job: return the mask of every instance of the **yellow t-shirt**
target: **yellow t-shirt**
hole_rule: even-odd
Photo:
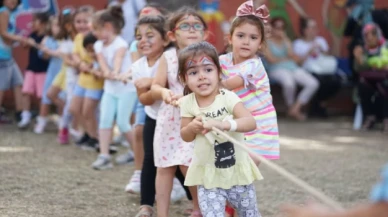
[[[207,189],[218,188],[229,189],[233,186],[238,185],[247,185],[252,184],[254,180],[261,180],[263,178],[258,168],[248,154],[238,146],[228,141],[214,132],[210,132],[205,135],[197,134],[195,140],[194,154],[185,179],[185,185],[190,186],[202,185]],[[180,103],[181,107],[181,116],[191,118],[198,116],[202,116],[206,119],[224,120],[229,117],[233,116],[233,110],[235,105],[241,101],[239,97],[233,92],[227,90],[221,89],[220,94],[216,96],[215,101],[209,106],[204,108],[200,108],[197,103],[194,93],[188,95],[182,98]],[[239,141],[244,142],[244,134],[236,132],[226,132],[232,137]]]
[[[60,72],[57,74],[53,81],[52,85],[59,88],[64,91],[65,89],[66,91],[66,64],[62,64]]]
[[[84,72],[81,72],[79,76],[78,83],[78,85],[82,87],[82,88],[99,90],[103,88],[104,80],[95,78],[92,74]],[[83,34],[77,34],[77,35],[74,39],[74,46],[73,53],[77,54],[80,56],[81,60],[89,64],[93,64],[93,59],[89,56],[83,46],[83,41],[84,37]]]

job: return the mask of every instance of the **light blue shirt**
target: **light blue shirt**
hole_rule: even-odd
[[[4,6],[0,8],[0,13],[2,13],[6,11],[9,11],[9,22],[8,23],[7,32],[13,34],[16,32],[16,13],[15,11],[11,12],[9,9]],[[12,49],[10,45],[6,44],[3,40],[1,36],[0,37],[0,59],[3,60],[8,60],[12,58]]]
[[[278,45],[270,41],[268,41],[268,47],[274,57],[279,58],[286,58],[288,55],[288,51],[286,43],[281,44],[283,45]],[[268,65],[269,69],[269,71],[274,71],[279,69],[283,69],[291,71],[295,71],[298,67],[298,66],[295,62],[291,60],[286,60],[288,61],[284,61]]]
[[[371,193],[370,199],[374,202],[388,202],[388,163],[383,170],[381,177],[381,181],[375,186]]]

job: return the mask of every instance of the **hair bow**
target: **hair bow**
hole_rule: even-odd
[[[237,10],[236,15],[237,17],[241,17],[246,16],[253,15],[261,19],[265,23],[267,23],[270,16],[268,8],[263,4],[255,10],[254,7],[253,2],[251,1],[247,1],[246,3],[245,1],[242,5],[241,4]]]

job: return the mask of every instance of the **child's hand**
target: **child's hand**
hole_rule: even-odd
[[[174,107],[179,107],[179,98],[180,100],[183,96],[183,94],[174,94],[174,92],[172,96],[171,99],[172,97],[171,105],[176,106]]]
[[[90,72],[91,70],[88,64],[84,62],[81,62],[79,66],[79,70],[82,72]]]
[[[162,91],[162,100],[167,104],[171,104],[172,100],[173,93],[169,89],[163,88]]]
[[[195,134],[205,134],[209,132],[208,130],[204,129],[203,125],[202,118],[201,116],[198,116],[191,121],[193,122],[190,122],[188,126],[191,131]]]
[[[215,127],[221,130],[224,130],[223,122],[222,121],[212,120],[214,119],[211,119],[207,120],[207,121],[203,123],[203,128],[210,131],[214,127]]]
[[[137,79],[134,84],[135,84],[136,88],[141,89],[143,89],[150,88],[152,84],[153,80],[152,78],[140,78],[142,79]]]

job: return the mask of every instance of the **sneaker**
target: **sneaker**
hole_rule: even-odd
[[[138,171],[135,171],[125,188],[125,190],[127,193],[136,194],[140,194],[140,190],[141,182],[140,183],[141,177],[141,170],[136,170]]]
[[[69,144],[69,132],[67,128],[64,128],[60,130],[58,137],[58,142],[63,145],[68,144]]]
[[[100,155],[99,154],[95,162],[93,162],[92,167],[93,169],[98,170],[104,170],[113,168],[113,164],[112,164],[110,156]]]
[[[18,123],[18,127],[22,129],[27,128],[31,121],[31,112],[29,111],[23,111],[21,115],[21,121]]]
[[[98,140],[94,138],[90,138],[87,142],[82,145],[81,146],[82,149],[86,151],[92,151],[96,150],[96,146],[97,147],[99,142],[98,141]]]
[[[119,165],[128,164],[134,161],[134,153],[130,150],[126,153],[121,155],[116,158],[116,163]]]
[[[86,143],[91,139],[87,133],[85,133],[80,139],[76,141],[76,145],[79,146],[81,146]]]
[[[72,128],[70,128],[69,132],[73,139],[77,141],[78,141],[82,140],[83,136],[85,136],[86,133],[84,134],[83,133],[76,130]],[[85,142],[87,142],[87,141],[89,138],[88,136]]]
[[[47,123],[47,118],[39,116],[37,119],[37,123],[34,128],[34,133],[38,134],[42,134],[43,133]]]
[[[12,120],[7,117],[2,113],[0,113],[0,124],[8,124],[12,123]]]
[[[186,192],[179,180],[176,178],[174,178],[173,185],[173,186],[170,199],[171,203],[174,203],[182,199],[186,196]]]

